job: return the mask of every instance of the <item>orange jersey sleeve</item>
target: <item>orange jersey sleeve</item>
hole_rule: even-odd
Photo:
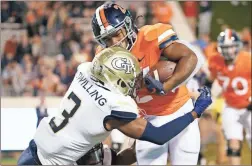
[[[245,52],[241,52],[240,55],[240,56],[237,63],[239,64],[237,65],[240,65],[242,70],[244,71],[241,71],[247,74],[245,75],[248,75],[251,79],[251,64],[252,62],[251,57],[251,53],[247,52],[243,51]]]
[[[171,25],[167,24],[157,23],[159,24],[149,25],[143,26],[139,31],[137,35],[137,39],[131,51],[137,58],[141,60],[144,56],[145,54],[145,58],[141,65],[143,68],[147,66],[152,67],[158,62],[162,53],[163,49],[167,47],[178,39],[176,34]]]
[[[167,24],[158,23],[158,24],[153,25],[148,27],[145,31],[144,34],[146,41],[151,41],[155,40],[156,42],[156,46],[161,50],[173,43],[174,41],[178,40],[177,34],[176,33],[173,29],[171,25]]]

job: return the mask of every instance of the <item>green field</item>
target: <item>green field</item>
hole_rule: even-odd
[[[13,158],[2,158],[1,161],[1,165],[17,165],[17,160]]]
[[[215,164],[216,160],[216,146],[217,148],[216,144],[212,144],[214,143],[207,145],[207,147],[204,152],[204,157],[206,157],[207,161],[209,164],[210,166],[210,163],[214,165],[217,165]],[[246,141],[244,141],[242,147],[243,145],[242,153],[241,164],[244,165],[252,165],[251,152],[251,150],[250,150]]]
[[[216,158],[216,144],[212,144],[214,143],[207,145],[207,147],[204,152],[204,156],[206,157],[207,161],[207,163],[213,165],[217,165],[215,164]],[[252,165],[251,156],[251,152],[248,147],[247,143],[244,141],[243,145],[242,156],[242,165]],[[17,163],[17,159],[8,157],[9,158],[5,158],[3,157],[1,161],[1,165],[16,165]],[[18,154],[15,156],[19,156]]]

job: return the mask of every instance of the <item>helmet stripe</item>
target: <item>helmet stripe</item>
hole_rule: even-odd
[[[102,23],[100,15],[100,9],[102,6],[101,6],[96,9],[96,13],[95,16],[96,14],[96,19],[101,29],[101,32],[99,33],[103,33],[105,30],[105,29]]]
[[[231,39],[232,35],[232,30],[228,29],[228,38]]]
[[[231,38],[232,36],[232,30],[228,29],[226,29],[225,32],[225,37],[224,44],[231,44],[232,42]]]
[[[100,16],[102,23],[105,28],[109,26],[107,25],[109,25],[105,15],[104,9],[102,6],[99,11]]]

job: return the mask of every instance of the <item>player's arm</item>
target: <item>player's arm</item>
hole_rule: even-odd
[[[122,121],[120,119],[116,119],[116,118],[110,121],[106,128],[111,130],[115,128],[116,128],[122,132],[126,135],[132,138],[142,140],[148,141],[153,143],[161,145],[165,143],[174,137],[190,124],[193,120],[197,118],[197,116],[195,112],[190,112],[185,115],[166,124],[160,127],[156,127],[144,119],[142,118],[137,118],[137,119],[130,122]]]
[[[162,55],[166,57],[171,61],[177,63],[175,70],[173,74],[168,81],[166,81],[163,85],[165,92],[168,92],[177,87],[182,83],[185,82],[194,76],[199,70],[203,63],[203,57],[200,52],[193,48],[190,44],[183,41],[178,41],[177,39],[177,41],[172,44],[171,44],[163,49]]]
[[[178,118],[159,127],[156,127],[146,120],[142,118],[138,118],[133,120],[133,116],[124,116],[123,114],[111,115],[105,123],[105,128],[108,130],[118,129],[119,130],[129,137],[150,142],[161,145],[165,143],[170,140],[178,134],[192,122],[197,118],[201,116],[201,115],[204,111],[211,103],[211,97],[209,89],[205,87],[202,91],[201,95],[200,96],[196,101],[194,110]]]

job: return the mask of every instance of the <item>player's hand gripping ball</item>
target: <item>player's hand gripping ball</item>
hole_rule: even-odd
[[[149,72],[145,77],[144,81],[147,88],[151,93],[155,93],[154,92],[160,95],[164,95],[165,93],[163,87],[163,83],[167,81],[172,75],[175,69],[176,65],[176,63],[169,61],[159,61]]]

